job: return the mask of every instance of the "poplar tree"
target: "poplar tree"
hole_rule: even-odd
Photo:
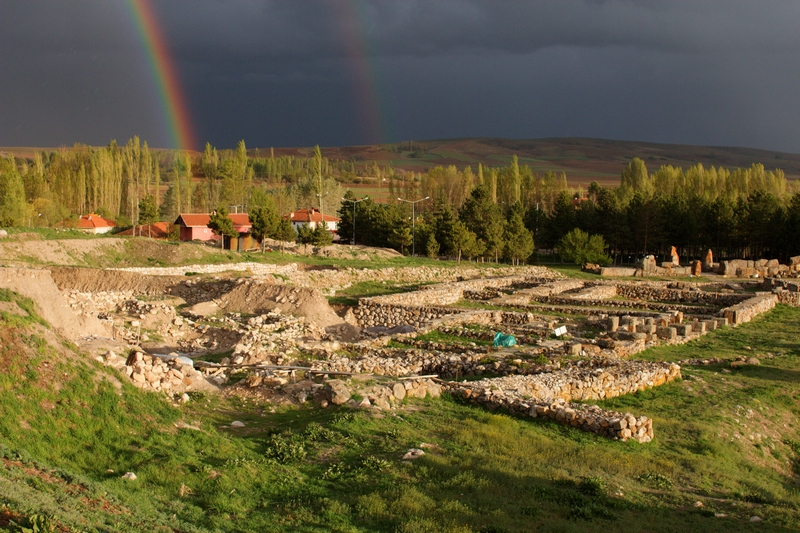
[[[0,226],[21,226],[25,224],[28,213],[25,194],[25,189],[23,181],[17,170],[15,160],[12,156],[10,159],[0,159]]]
[[[206,198],[207,196],[206,206],[213,206],[218,204],[220,200],[218,177],[219,167],[219,156],[216,148],[212,147],[210,143],[206,143],[205,149],[201,159],[201,168],[206,180]]]

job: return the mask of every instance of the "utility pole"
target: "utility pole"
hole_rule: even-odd
[[[351,243],[353,245],[355,245],[355,231],[356,209],[356,204],[363,201],[368,199],[368,195],[359,200],[355,200],[349,199],[342,197],[342,201],[353,202],[353,235]]]
[[[416,256],[415,255],[415,205],[416,203],[428,200],[431,197],[427,197],[413,201],[404,199],[398,197],[397,200],[404,202],[410,203],[412,207],[412,257]]]

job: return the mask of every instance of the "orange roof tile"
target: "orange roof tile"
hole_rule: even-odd
[[[181,213],[174,223],[187,227],[206,227],[210,221],[210,214],[204,213]],[[247,213],[232,213],[228,215],[236,227],[248,227],[252,226]]]
[[[303,223],[314,222],[318,223],[323,221],[323,216],[318,209],[314,208],[302,209],[283,216],[283,218],[291,220],[293,222],[305,222]],[[324,219],[325,222],[338,222],[342,219],[325,214]]]
[[[82,215],[79,220],[77,226],[80,229],[89,229],[111,227],[116,227],[116,223],[110,220],[104,218],[94,213],[86,215]]]
[[[116,235],[127,236],[138,235],[145,236],[149,236],[155,238],[167,238],[169,231],[169,224],[166,222],[159,222],[149,225],[142,225],[134,227],[119,233]]]

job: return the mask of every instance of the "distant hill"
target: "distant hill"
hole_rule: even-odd
[[[323,155],[331,159],[353,160],[360,166],[375,161],[381,164],[389,162],[397,168],[412,171],[423,172],[435,166],[472,166],[474,170],[479,163],[488,166],[507,165],[515,153],[521,164],[527,164],[536,172],[543,173],[547,171],[566,172],[570,185],[587,185],[595,180],[605,185],[617,183],[622,168],[634,157],[642,158],[652,172],[664,163],[685,168],[698,162],[706,166],[721,166],[731,169],[748,167],[754,163],[761,163],[768,169],[781,168],[789,179],[800,179],[800,154],[739,147],[716,147],[583,138],[551,138],[527,140],[492,138],[464,138],[456,139],[414,141],[389,144],[322,148]],[[312,147],[297,148],[274,148],[275,155],[309,156],[314,152]],[[13,154],[18,157],[32,157],[34,147],[0,148],[0,155]],[[248,149],[249,156],[268,156],[270,147]],[[56,148],[38,148],[43,151],[52,151]]]
[[[397,168],[422,172],[434,166],[476,166],[480,163],[486,166],[507,165],[515,153],[521,164],[527,164],[536,172],[543,173],[547,171],[565,172],[571,185],[587,185],[595,180],[605,185],[617,182],[622,169],[634,156],[643,159],[652,172],[665,163],[685,168],[698,162],[706,166],[721,166],[731,169],[748,167],[755,163],[761,163],[768,169],[781,168],[789,179],[800,179],[800,154],[738,147],[714,147],[583,138],[553,138],[528,140],[493,138],[464,138],[439,140],[417,141],[379,145],[322,148],[323,155],[331,159],[353,159],[358,163],[373,161],[390,162]],[[311,155],[313,148],[274,148],[275,155]],[[262,156],[270,150],[258,149],[258,154]]]

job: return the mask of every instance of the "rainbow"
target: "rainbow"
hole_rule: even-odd
[[[199,148],[188,111],[185,98],[181,89],[179,77],[151,3],[150,0],[128,0],[127,4],[137,30],[143,44],[155,85],[156,85],[162,111],[173,147],[183,150],[193,150]]]
[[[367,36],[364,12],[358,0],[352,0],[334,3],[342,8],[339,13],[346,55],[351,68],[355,86],[355,103],[358,110],[362,131],[367,135],[367,144],[380,144],[391,139],[389,122],[387,114],[382,112],[379,94],[380,79],[378,65],[370,48]]]

